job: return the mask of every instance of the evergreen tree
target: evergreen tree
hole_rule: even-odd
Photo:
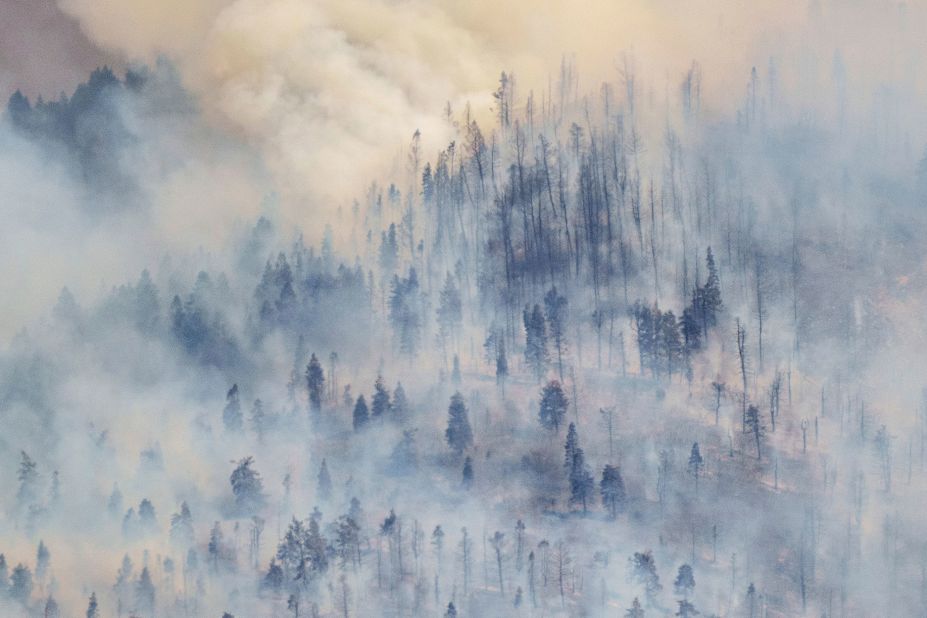
[[[592,499],[595,485],[593,477],[588,467],[585,462],[583,449],[577,447],[574,452],[572,465],[569,476],[570,488],[570,504],[581,504],[584,513],[588,512],[587,511],[588,502]]]
[[[504,338],[500,337],[495,358],[496,376],[497,383],[501,386],[504,398],[504,393],[505,381],[509,374],[508,364],[505,347]]]
[[[148,269],[142,271],[139,281],[135,288],[135,325],[143,334],[152,335],[156,333],[159,325],[161,311],[157,288],[152,281]]]
[[[131,581],[133,570],[133,565],[128,555],[124,556],[117,574],[116,582],[114,588],[116,594],[117,608],[117,615],[121,613],[123,607],[131,606]]]
[[[420,295],[417,273],[414,268],[410,268],[407,277],[403,278],[394,275],[391,285],[391,289],[389,301],[389,317],[400,352],[411,358],[418,351],[422,321],[419,294]]]
[[[566,344],[565,337],[567,326],[567,316],[568,302],[565,296],[558,293],[556,287],[552,287],[544,297],[544,302],[547,320],[557,356],[557,360],[559,379],[563,382],[563,357],[566,352]]]
[[[173,542],[182,547],[188,547],[192,545],[194,541],[194,534],[192,514],[186,501],[183,501],[180,506],[180,511],[172,515],[171,520],[170,537]]]
[[[700,614],[696,609],[693,604],[686,599],[677,601],[679,607],[675,615],[681,618],[688,618],[696,616]]]
[[[43,615],[44,618],[60,618],[59,607],[57,603],[50,594],[47,598],[44,606]]]
[[[539,411],[539,421],[544,428],[558,432],[566,414],[568,402],[566,397],[559,382],[555,380],[549,382],[542,390]]]
[[[142,618],[150,617],[154,615],[155,607],[155,588],[150,575],[148,568],[144,567],[136,584],[135,593],[135,611],[140,614]]]
[[[0,553],[0,598],[7,594],[10,583],[10,575],[7,562],[4,554]]]
[[[411,407],[405,392],[400,381],[396,386],[393,393],[392,410],[392,414],[396,421],[403,423],[407,422],[411,413]]]
[[[642,607],[638,598],[634,597],[632,604],[632,607],[626,611],[625,616],[627,618],[645,618],[645,612]]]
[[[225,407],[223,411],[223,420],[226,430],[231,431],[240,431],[243,427],[243,418],[239,394],[239,390],[237,384],[233,384],[227,394]]]
[[[564,447],[565,454],[564,459],[564,468],[569,471],[573,467],[574,456],[579,446],[578,436],[575,423],[571,422],[568,427],[568,431]]]
[[[676,594],[688,598],[692,593],[695,587],[695,582],[692,568],[689,564],[684,564],[679,567],[676,578],[674,581],[674,587]]]
[[[626,496],[623,480],[618,467],[611,465],[606,465],[603,470],[600,485],[600,491],[603,504],[608,510],[610,516],[613,520],[623,509]]]
[[[388,274],[394,272],[397,266],[399,257],[398,253],[399,249],[397,235],[396,225],[391,223],[387,232],[381,232],[381,242],[379,250],[379,263],[384,272]]]
[[[537,381],[541,381],[546,373],[548,358],[546,323],[540,305],[535,304],[531,311],[526,307],[523,314],[523,320],[526,336],[525,359],[527,364],[532,370]]]
[[[757,614],[756,605],[757,607],[757,595],[754,583],[751,582],[748,587],[746,596],[747,614],[747,618],[756,618]]]
[[[88,606],[85,614],[86,618],[101,618],[97,598],[95,592],[92,592],[89,598]]]
[[[29,602],[34,585],[31,571],[23,564],[19,562],[14,568],[10,577],[10,588],[9,593],[11,598],[15,601],[25,604]]]
[[[688,463],[688,471],[694,476],[696,491],[698,490],[698,483],[701,471],[703,467],[703,459],[700,453],[698,442],[694,442],[692,446]]]
[[[446,441],[453,451],[459,455],[473,444],[473,436],[468,417],[468,412],[462,395],[458,392],[452,396],[448,411],[449,416],[448,425],[445,434]]]
[[[464,462],[463,470],[462,475],[462,483],[464,488],[468,490],[472,487],[474,475],[472,465],[472,460],[470,456],[467,456]]]
[[[207,549],[211,566],[214,573],[218,573],[220,561],[223,557],[224,550],[223,541],[223,533],[219,522],[215,521],[213,526],[210,531],[209,542],[208,540]]]
[[[716,326],[718,322],[718,316],[722,308],[722,304],[720,286],[720,281],[712,250],[708,247],[706,255],[706,261],[708,272],[708,278],[702,290],[702,302],[705,326],[705,330],[712,327]]]
[[[371,406],[372,418],[386,419],[390,408],[390,393],[385,387],[382,376],[378,376],[374,386],[375,391],[372,400]]]
[[[40,540],[37,548],[35,572],[35,575],[39,582],[44,582],[46,576],[49,568],[51,555],[47,547],[42,540]]]
[[[306,380],[311,413],[316,414],[320,414],[325,381],[323,367],[313,352],[306,370]]]
[[[249,456],[238,461],[235,469],[230,476],[230,483],[234,497],[235,509],[239,515],[253,515],[264,506],[265,499],[262,480],[259,473],[252,468],[254,461],[253,457]]]
[[[284,582],[284,572],[276,561],[276,557],[272,558],[267,571],[261,583],[261,589],[268,590],[276,594],[279,594],[283,588]]]
[[[367,405],[364,396],[360,395],[356,401],[353,411],[353,427],[355,432],[360,432],[367,423],[369,419],[369,415]]]
[[[753,435],[757,454],[757,460],[761,459],[761,441],[765,434],[765,428],[758,407],[752,404],[747,407],[745,422],[745,430]]]
[[[664,313],[660,316],[659,337],[662,371],[671,379],[673,375],[680,368],[683,357],[683,346],[680,337],[679,325],[673,312],[671,310]]]
[[[463,320],[461,295],[451,274],[447,273],[444,285],[439,295],[439,302],[437,310],[437,320],[439,328],[438,335],[445,361],[448,343],[450,341],[456,346],[456,338]]]
[[[632,316],[638,351],[640,370],[642,376],[648,368],[653,374],[654,368],[653,358],[656,347],[655,343],[656,337],[655,332],[654,317],[649,306],[637,301],[630,311]]]
[[[657,606],[657,595],[662,588],[660,582],[652,552],[648,550],[644,552],[635,552],[633,556],[629,559],[631,566],[632,577],[634,581],[644,586],[648,603],[652,606]]]
[[[144,498],[140,503],[138,509],[138,520],[140,528],[144,533],[151,533],[157,530],[156,516],[154,507],[150,500]]]
[[[19,488],[17,494],[17,499],[21,506],[25,506],[37,499],[39,475],[36,464],[25,451],[21,451],[21,460],[17,476],[19,483]]]

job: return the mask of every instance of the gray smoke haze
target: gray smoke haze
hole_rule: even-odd
[[[428,2],[413,0],[61,0],[5,3],[0,88],[30,96],[11,100],[0,126],[0,299],[0,550],[14,575],[0,571],[0,615],[31,616],[82,616],[94,592],[104,616],[625,616],[637,598],[649,616],[682,614],[689,601],[705,616],[923,616],[927,406],[925,399],[923,307],[927,306],[927,177],[923,23],[927,8],[919,3],[638,1]],[[565,417],[545,426],[559,392]],[[119,67],[77,87],[102,62]],[[464,397],[468,431],[459,425],[456,391]],[[694,570],[694,589],[685,582],[683,564]]]
[[[63,12],[55,0],[3,0],[0,5],[3,18],[0,24],[0,94],[5,100],[15,89],[20,89],[31,97],[42,96],[47,99],[56,99],[61,92],[70,92],[93,69],[104,64],[120,65],[119,56],[102,51],[83,34],[76,20]]]

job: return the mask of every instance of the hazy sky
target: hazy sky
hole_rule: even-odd
[[[71,92],[76,85],[85,79],[89,71],[102,64],[120,65],[117,54],[103,52],[83,34],[76,20],[62,12],[54,0],[0,0],[0,67],[0,96],[4,101],[17,87],[33,98],[41,94],[45,99],[57,97],[60,92]]]

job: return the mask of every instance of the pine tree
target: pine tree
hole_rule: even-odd
[[[356,401],[353,411],[353,427],[355,432],[360,432],[367,423],[369,419],[369,415],[367,405],[364,396],[360,395]]]
[[[453,451],[459,455],[473,444],[473,437],[468,418],[468,412],[462,395],[458,392],[451,397],[451,399],[448,411],[449,416],[448,425],[445,434],[446,441]]]
[[[583,449],[577,447],[574,452],[572,465],[569,478],[570,486],[570,504],[581,504],[584,513],[587,512],[588,503],[592,498],[595,486],[593,477],[585,462]]]
[[[39,475],[36,464],[25,451],[21,451],[21,460],[17,476],[20,485],[17,494],[17,499],[20,505],[26,506],[37,498]]]
[[[157,529],[156,513],[153,505],[149,499],[144,499],[139,503],[138,512],[139,528],[146,534],[155,532]]]
[[[645,618],[645,612],[642,607],[638,598],[634,597],[632,604],[632,607],[626,611],[625,616],[627,618]]]
[[[648,550],[644,552],[635,552],[630,560],[633,580],[644,586],[648,603],[652,606],[657,605],[657,595],[662,588],[660,582],[652,552]]]
[[[219,564],[224,552],[223,539],[223,533],[219,522],[215,521],[210,533],[207,549],[213,572],[217,573],[219,569]]]
[[[579,441],[575,423],[571,422],[569,425],[566,440],[564,446],[565,455],[564,456],[564,467],[566,470],[570,470],[573,464],[574,456],[576,451],[579,447]]]
[[[313,352],[306,370],[306,381],[310,406],[310,411],[317,416],[321,411],[322,399],[324,392],[324,385],[325,381],[323,367]]]
[[[501,336],[497,348],[495,361],[496,373],[496,382],[501,386],[503,395],[504,396],[505,381],[509,374],[508,362],[507,360],[504,339]]]
[[[542,389],[539,411],[539,421],[544,428],[558,432],[566,414],[568,402],[566,397],[559,382],[555,380],[550,382]]]
[[[0,598],[7,594],[10,583],[10,575],[7,562],[4,554],[0,553]]]
[[[171,520],[170,537],[172,541],[182,547],[188,547],[194,543],[194,534],[192,514],[186,501],[183,501],[180,506],[180,511],[172,515]]]
[[[706,255],[706,261],[708,272],[708,278],[702,290],[702,301],[706,330],[717,325],[718,321],[718,317],[722,307],[722,303],[719,277],[712,250],[708,247]]]
[[[47,598],[44,606],[43,615],[44,618],[60,618],[59,608],[58,604],[50,594]]]
[[[393,393],[393,399],[391,409],[393,418],[398,422],[403,424],[408,421],[411,413],[411,407],[401,382],[398,382]]]
[[[230,476],[230,482],[235,502],[235,507],[238,514],[245,515],[253,515],[264,506],[265,499],[262,480],[259,473],[252,468],[254,461],[253,457],[249,456],[238,461],[235,469]]]
[[[753,435],[756,447],[757,459],[761,459],[761,441],[765,434],[765,428],[758,407],[752,404],[747,407],[745,422],[745,430]]]
[[[89,598],[88,606],[85,614],[86,618],[100,618],[100,613],[97,598],[95,592],[92,592]]]
[[[378,376],[374,386],[375,390],[372,400],[371,409],[372,417],[376,419],[383,419],[387,418],[390,407],[390,396],[389,392],[385,387],[382,376]]]
[[[464,488],[468,490],[472,487],[474,474],[472,466],[472,461],[471,457],[467,456],[464,462],[463,470],[462,475],[462,484]]]
[[[608,509],[609,515],[613,520],[623,510],[626,495],[623,480],[618,467],[611,465],[606,465],[603,470],[600,485],[600,491],[603,505]]]
[[[437,320],[439,327],[438,335],[446,364],[448,341],[453,342],[456,349],[456,337],[463,320],[461,295],[451,274],[447,273],[444,285],[439,295],[439,302],[437,310]]]
[[[660,328],[659,335],[662,365],[663,370],[670,379],[680,366],[683,358],[683,346],[680,337],[679,325],[673,312],[671,310],[662,314],[660,318]]]
[[[688,463],[688,470],[693,476],[695,481],[696,493],[698,490],[698,483],[701,471],[703,467],[703,459],[700,453],[698,442],[694,442],[692,446]]]
[[[37,548],[35,572],[36,577],[40,583],[44,581],[47,574],[50,563],[51,554],[42,540],[40,540]]]
[[[527,364],[532,370],[537,381],[541,381],[546,373],[548,358],[546,323],[539,304],[535,304],[531,311],[526,307],[523,314],[523,319],[526,336],[525,359]]]
[[[155,588],[150,575],[148,568],[144,567],[136,584],[135,593],[135,611],[143,616],[141,618],[147,618],[154,615],[155,607]]]
[[[675,615],[681,618],[688,618],[696,616],[700,614],[696,609],[693,604],[686,599],[677,601],[679,607]]]
[[[284,584],[284,572],[276,561],[276,557],[272,558],[267,571],[261,583],[261,588],[278,594],[282,589]]]
[[[159,324],[161,311],[157,288],[152,281],[148,269],[142,271],[139,281],[135,288],[135,325],[141,332],[147,335],[152,335],[156,333]]]
[[[757,614],[756,606],[757,604],[757,595],[754,583],[751,582],[748,587],[746,596],[747,614],[747,618],[756,618]]]
[[[565,296],[558,293],[556,287],[552,287],[544,297],[547,323],[550,328],[550,334],[552,338],[557,356],[557,360],[559,379],[563,382],[563,357],[566,352],[565,334],[567,329],[567,316],[568,302]]]
[[[659,362],[659,327],[661,314],[656,306],[652,309],[638,300],[633,307],[631,311],[634,322],[634,326],[639,356],[640,371],[642,375],[648,368],[653,376],[657,375]]]
[[[223,420],[226,430],[231,431],[240,431],[243,427],[243,418],[239,395],[239,390],[237,384],[233,384],[226,397],[226,404],[223,413]]]
[[[33,580],[31,571],[23,564],[19,563],[14,568],[10,577],[10,588],[9,593],[11,598],[15,601],[25,604],[29,602],[33,588]]]
[[[676,594],[680,595],[687,598],[691,595],[695,587],[695,582],[692,568],[689,564],[684,564],[679,567],[676,578],[674,582],[674,587]]]

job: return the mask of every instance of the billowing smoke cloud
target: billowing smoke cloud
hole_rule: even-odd
[[[622,53],[631,53],[641,73],[666,79],[642,85],[640,96],[655,106],[676,98],[679,77],[694,59],[703,67],[703,96],[726,112],[740,106],[752,66],[779,65],[778,87],[814,109],[833,108],[840,85],[821,92],[831,73],[849,66],[856,92],[871,92],[892,73],[914,71],[916,54],[924,45],[906,25],[920,9],[795,3],[788,12],[776,1],[737,6],[695,3],[596,0],[579,6],[562,0],[497,4],[481,0],[466,3],[376,0],[211,0],[194,4],[173,2],[60,0],[62,8],[78,19],[85,32],[102,47],[145,62],[163,53],[180,65],[187,86],[197,93],[209,117],[254,141],[272,167],[286,196],[344,199],[392,160],[415,129],[421,129],[429,152],[451,136],[442,112],[448,102],[457,112],[468,101],[477,117],[489,113],[492,91],[502,69],[514,70],[523,93],[533,89],[541,99],[555,80],[564,54],[574,59],[588,85],[615,78],[624,68]],[[866,35],[874,31],[894,33],[884,44]],[[853,103],[864,109],[871,102],[859,99]]]

